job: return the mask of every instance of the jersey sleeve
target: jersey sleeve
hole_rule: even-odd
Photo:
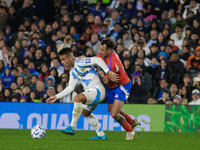
[[[108,73],[109,69],[106,64],[101,58],[97,57],[93,57],[91,58],[83,58],[81,59],[77,62],[75,63],[79,66],[90,66],[97,65],[102,68],[105,73]]]
[[[57,98],[58,99],[63,97],[71,93],[75,88],[76,84],[78,81],[78,79],[73,76],[73,71],[74,70],[70,71],[70,76],[69,83],[68,87],[67,87],[61,92],[55,95]]]

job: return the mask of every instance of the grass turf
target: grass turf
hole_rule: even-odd
[[[30,130],[18,129],[0,129],[0,150],[35,150],[33,149],[41,150],[76,150],[80,149],[83,150],[89,150],[93,149],[98,150],[135,150],[166,150],[186,150],[190,149],[195,150],[200,149],[200,143],[199,141],[200,137],[200,133],[182,133],[160,132],[136,132],[136,134],[133,141],[126,141],[125,138],[126,133],[122,131],[105,131],[108,137],[108,140],[90,140],[89,138],[95,136],[95,131],[76,131],[76,134],[74,136],[66,135],[60,132],[60,130],[46,130],[46,136],[42,139],[32,139],[30,134]]]

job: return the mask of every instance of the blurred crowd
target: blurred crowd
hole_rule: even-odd
[[[115,43],[114,51],[118,54],[126,72],[132,82],[132,88],[127,103],[142,104],[167,104],[200,105],[200,4],[198,0],[135,0],[94,0],[94,4],[87,1],[73,0],[13,0],[9,7],[6,1],[0,1],[0,90],[0,102],[45,102],[45,99],[61,91],[68,86],[70,68],[63,67],[59,59],[58,54],[59,50],[65,47],[70,47],[76,56],[81,56],[92,57],[98,55],[99,48],[102,38],[111,37]],[[72,102],[77,93],[81,92],[80,84],[78,85],[74,92],[58,101],[59,102]]]

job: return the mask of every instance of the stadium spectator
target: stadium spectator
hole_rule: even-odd
[[[147,90],[145,86],[146,86],[146,83],[141,81],[140,73],[138,71],[134,71],[136,72],[133,72],[132,77],[132,84],[131,93],[127,101],[129,102],[127,103],[144,104],[145,104],[147,99],[148,99],[147,94],[148,91]]]
[[[0,20],[0,28],[2,31],[5,27],[8,19],[7,7],[1,5],[0,8],[0,17],[1,15]]]
[[[36,88],[36,84],[38,80],[38,76],[36,75],[32,75],[31,78],[31,83],[30,88],[31,90],[35,90]]]
[[[189,93],[187,91],[187,87],[185,86],[183,86],[179,88],[179,96],[180,94],[181,98],[185,98],[190,99],[191,95],[189,95]]]
[[[18,87],[22,89],[21,90],[23,89],[24,85],[24,78],[22,76],[18,76],[16,80],[17,82]]]
[[[94,23],[90,25],[92,29],[93,33],[94,33],[98,34],[100,29],[102,25],[101,19],[100,16],[95,16],[94,21]]]
[[[147,43],[148,47],[150,47],[153,43],[157,43],[158,33],[159,32],[154,29],[153,28],[150,32],[150,39]]]
[[[29,0],[24,0],[24,1],[21,8],[19,9],[19,13],[24,19],[26,17],[32,20],[33,18],[34,13],[34,9],[31,5]]]
[[[19,96],[17,94],[13,94],[11,97],[11,100],[9,101],[14,102],[19,102]]]
[[[98,34],[99,38],[100,41],[105,38],[107,37],[107,36],[110,32],[110,31],[107,25],[105,24],[103,24],[100,29]]]
[[[28,97],[26,96],[21,96],[19,100],[19,102],[28,102]]]
[[[31,77],[29,69],[26,67],[24,67],[21,75],[24,79],[24,85],[30,85],[31,83]]]
[[[56,68],[52,67],[49,72],[49,75],[53,76],[55,80],[55,85],[59,84],[61,79],[60,78],[58,75],[58,72]]]
[[[168,61],[169,66],[172,70],[173,76],[173,82],[176,82],[177,84],[181,83],[179,82],[182,81],[182,78],[185,72],[184,64],[180,61],[179,56],[176,52],[172,52],[170,58],[169,63]]]
[[[193,55],[189,57],[186,65],[186,69],[189,71],[190,70],[197,70],[197,72],[200,68],[200,64],[199,60],[200,56],[200,46],[197,46],[195,50],[194,55]]]
[[[200,93],[198,89],[194,89],[192,92],[192,101],[188,103],[190,104],[188,105],[200,105],[200,101],[199,96]]]
[[[3,92],[3,99],[0,100],[3,102],[10,102],[12,93],[12,89],[8,87],[4,89]]]
[[[37,96],[37,92],[35,90],[31,90],[30,93],[30,98],[31,102],[35,102],[33,101],[35,100]]]
[[[87,46],[92,48],[94,52],[95,55],[97,55],[99,51],[99,47],[101,42],[100,42],[98,38],[98,34],[94,33],[91,35],[91,39],[87,44]]]
[[[153,78],[155,81],[159,81],[163,79],[166,79],[168,83],[171,83],[173,79],[171,67],[169,65],[166,59],[163,59],[160,61],[160,65],[158,66]]]
[[[165,104],[167,100],[171,100],[170,97],[170,90],[166,88],[165,88],[162,93],[162,96],[157,100],[157,104]]]
[[[53,61],[53,67],[55,67],[56,68],[58,72],[58,76],[60,76],[63,72],[64,74],[64,68],[60,62],[59,58],[54,58]],[[51,69],[51,68],[50,67],[50,69]]]
[[[13,75],[11,73],[11,68],[8,66],[7,65],[4,69],[4,74],[1,79],[2,81],[3,86],[6,87],[10,87],[12,82],[15,80]]]
[[[41,72],[38,77],[38,81],[41,81],[45,82],[49,75],[49,70],[48,72],[49,69],[47,64],[46,63],[42,63],[44,64],[41,64]]]
[[[17,85],[16,81],[13,81],[11,84],[10,88],[11,88],[13,93],[14,93],[18,86]]]
[[[174,96],[177,95],[178,95],[178,88],[177,84],[173,83],[171,83],[169,88],[170,92],[170,99],[173,100]]]
[[[190,37],[191,41],[190,39],[190,45],[193,49],[194,51],[199,45],[199,41],[200,37],[198,36],[200,36],[198,32],[194,31],[192,31]]]
[[[44,82],[40,81],[37,81],[36,86],[36,92],[38,92],[38,93],[42,98],[42,103],[43,101],[43,100],[46,95],[45,86]]]
[[[197,12],[199,8],[200,4],[196,2],[198,1],[194,0],[190,0],[189,3],[189,5],[187,5],[184,7],[183,18],[184,19],[186,19],[190,11],[194,12],[194,14],[197,14]]]
[[[182,98],[181,105],[188,105],[188,99],[186,98]]]
[[[129,78],[131,79],[131,75],[133,71],[132,64],[131,60],[129,59],[123,59],[122,63],[124,67],[124,69]]]
[[[55,95],[56,93],[55,88],[51,86],[50,85],[47,89],[47,94],[44,100],[48,99],[50,97]],[[58,100],[57,102],[59,102]]]
[[[37,48],[35,52],[35,56],[33,61],[35,62],[35,66],[36,66],[35,70],[38,72],[42,71],[41,70],[41,63],[42,65],[45,61],[43,57],[44,56],[43,53],[43,49],[41,48]]]
[[[25,37],[22,41],[22,47],[24,48],[20,49],[20,50],[18,54],[18,56],[20,63],[22,63],[25,57],[26,50],[27,52],[28,50],[29,44],[29,40],[26,38]]]
[[[34,62],[30,61],[32,62],[29,62],[27,67],[28,67],[30,74],[30,75],[34,75],[39,76],[39,74],[36,70],[35,72],[35,66]]]
[[[30,92],[31,90],[29,85],[25,85],[23,88],[22,92],[22,96],[26,96],[27,98],[27,102],[30,102]]]
[[[175,32],[175,28],[179,23],[183,28],[188,24],[183,20],[182,15],[181,13],[177,13],[176,16],[176,22],[172,24],[171,30],[173,31],[171,32]]]
[[[169,83],[165,80],[167,79],[163,79],[159,81],[157,86],[156,87],[154,92],[153,95],[157,100],[162,97],[162,93],[164,89],[168,88]]]
[[[71,23],[71,25],[75,27],[77,32],[77,33],[81,35],[83,32],[83,31],[85,24],[83,20],[81,18],[80,13],[76,11],[77,12],[73,13],[73,19]]]
[[[157,58],[158,57],[152,57],[149,63],[149,65],[146,70],[151,76],[152,77],[153,77],[156,71],[159,64]]]
[[[48,77],[45,82],[45,90],[46,92],[49,88],[50,87],[55,87],[55,80],[53,76],[48,76]],[[52,95],[51,94],[51,96],[52,96]]]
[[[102,7],[102,0],[97,0],[96,5],[93,5],[89,7],[90,13],[91,13],[95,16],[100,16],[102,20],[103,19],[104,19],[106,15],[106,11],[104,7]]]
[[[156,99],[152,96],[149,96],[147,102],[149,104],[156,104],[157,103]]]
[[[126,30],[123,34],[123,36],[122,40],[123,46],[125,49],[129,49],[129,48],[133,43],[132,38],[129,32],[127,31]]]

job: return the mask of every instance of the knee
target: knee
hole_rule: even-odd
[[[74,103],[75,102],[83,103],[83,100],[81,96],[80,95],[76,95],[74,99]]]
[[[91,113],[92,112],[86,111],[83,109],[82,114],[84,117],[88,117]]]
[[[111,116],[115,119],[117,117],[117,113],[112,111],[110,111]]]

